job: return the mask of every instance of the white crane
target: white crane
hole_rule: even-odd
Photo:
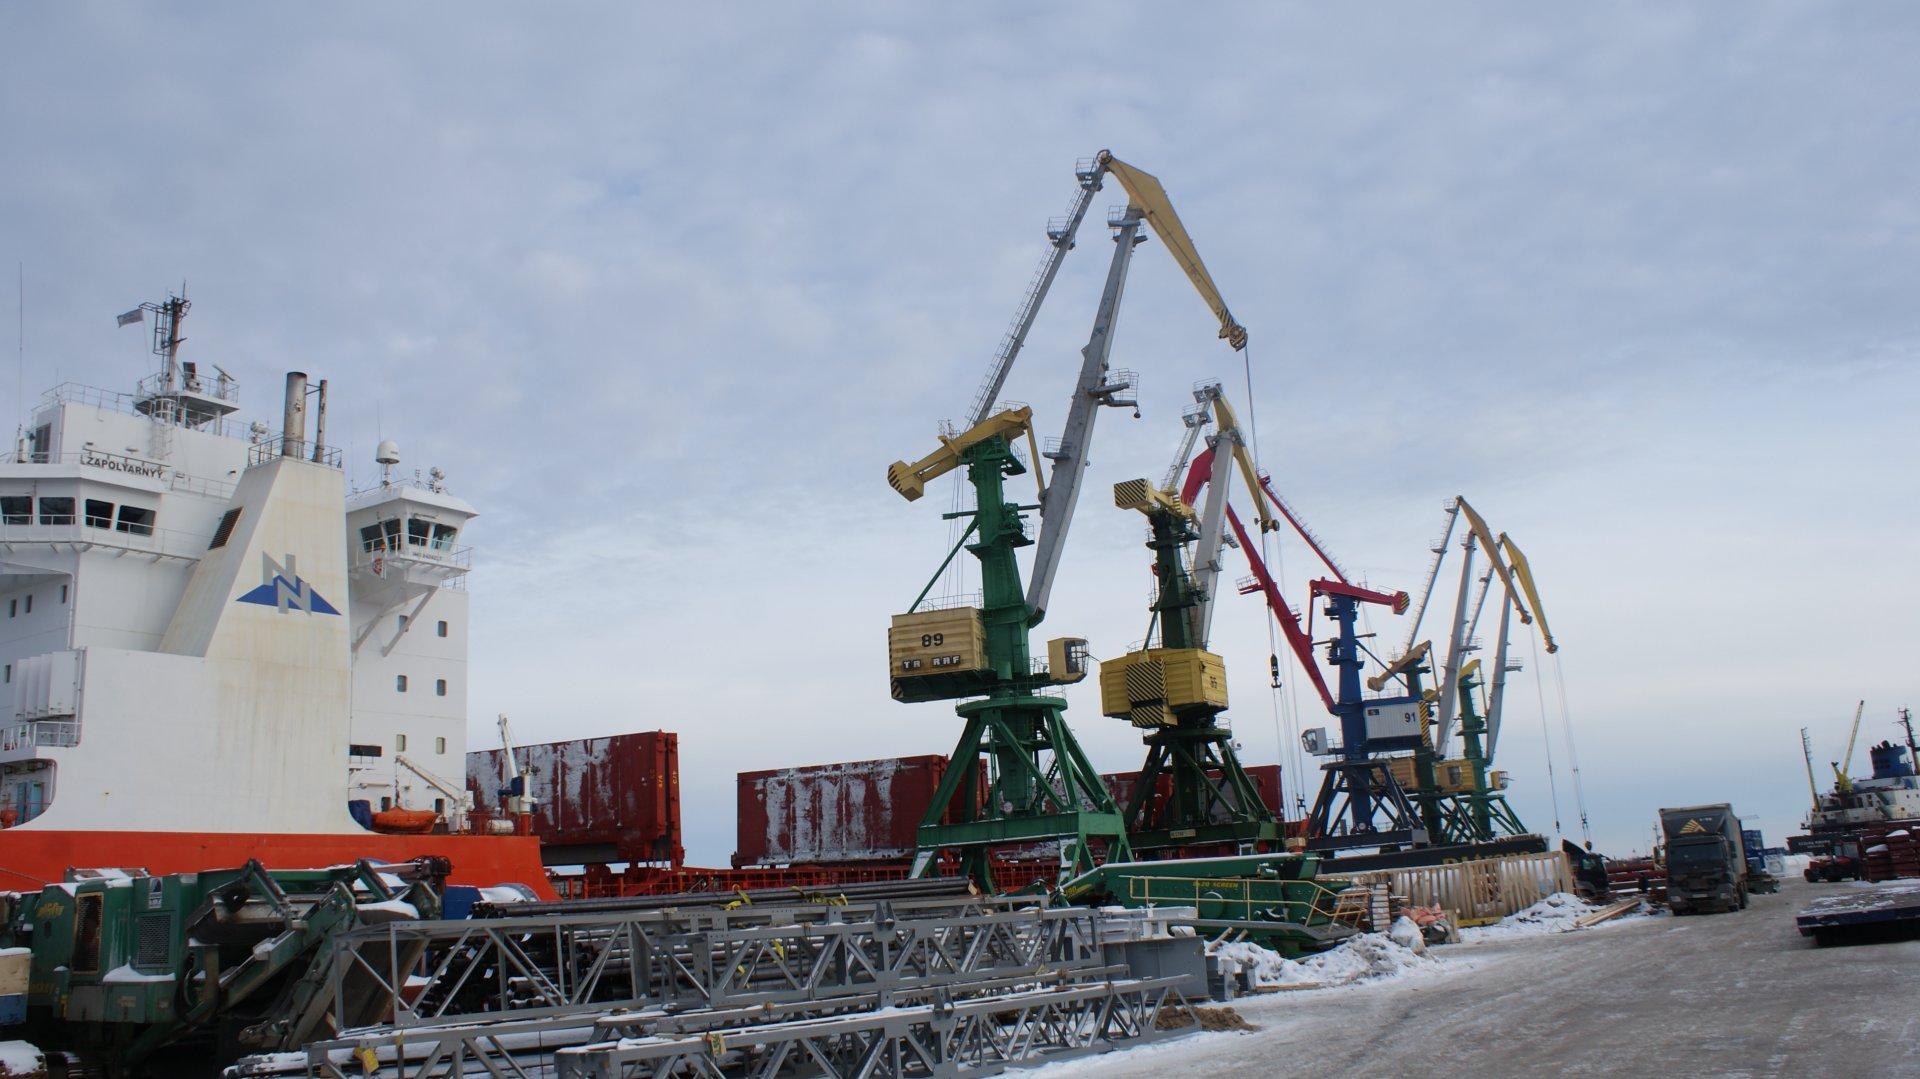
[[[396,755],[394,759],[396,764],[409,770],[431,787],[443,794],[447,800],[447,808],[443,812],[449,831],[459,833],[468,832],[473,802],[471,791],[456,786],[427,769],[402,753]],[[399,785],[396,781],[396,792]]]

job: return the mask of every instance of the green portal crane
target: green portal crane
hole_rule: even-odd
[[[1230,731],[1218,721],[1228,702],[1223,660],[1207,649],[1213,588],[1218,578],[1230,468],[1214,469],[1204,510],[1198,513],[1176,492],[1188,459],[1211,410],[1220,425],[1208,452],[1236,457],[1248,477],[1255,476],[1236,421],[1216,382],[1194,391],[1200,407],[1187,414],[1187,431],[1166,481],[1157,489],[1141,478],[1114,486],[1115,505],[1147,516],[1157,584],[1147,645],[1101,666],[1102,711],[1146,731],[1147,756],[1125,810],[1132,845],[1143,852],[1229,845],[1240,852],[1280,843],[1284,827],[1240,763]],[[1263,529],[1272,526],[1256,481],[1247,479]]]
[[[1420,610],[1424,612],[1456,523],[1466,522],[1461,572],[1440,686],[1423,712],[1423,738],[1413,757],[1396,766],[1403,772],[1429,831],[1442,843],[1474,843],[1527,833],[1505,798],[1506,774],[1492,769],[1502,716],[1512,616],[1537,628],[1548,653],[1558,652],[1527,558],[1504,532],[1496,536],[1463,497],[1450,504],[1447,530],[1438,545]],[[1484,673],[1478,659],[1467,660],[1485,600],[1497,590],[1501,607],[1490,677]],[[1430,647],[1427,641],[1411,646],[1419,627],[1418,612],[1409,631],[1410,646],[1404,656],[1375,679],[1375,685],[1398,675],[1417,693]],[[1446,757],[1452,726],[1457,717],[1463,752],[1459,758]],[[1483,550],[1489,565],[1477,578],[1478,597],[1468,604],[1475,586],[1474,557]]]
[[[1104,152],[1076,166],[1080,190],[1068,215],[1046,230],[1050,247],[983,385],[968,408],[969,427],[914,464],[896,462],[888,471],[890,485],[909,501],[920,498],[929,479],[963,468],[974,495],[974,509],[947,515],[969,519],[965,532],[907,613],[895,617],[888,637],[893,696],[907,702],[970,698],[956,707],[966,726],[919,830],[914,876],[930,873],[943,852],[957,853],[968,875],[985,888],[993,888],[993,848],[1043,842],[1058,844],[1062,877],[1089,869],[1101,858],[1131,858],[1121,814],[1064,721],[1065,701],[1048,690],[1086,677],[1085,640],[1063,638],[1050,642],[1047,663],[1038,666],[1030,654],[1029,633],[1044,617],[1085,471],[1095,422],[1103,407],[1132,407],[1133,374],[1110,369],[1109,359],[1132,253],[1150,228],[1160,237],[1220,322],[1220,335],[1236,350],[1246,347],[1247,333],[1228,311],[1158,180]],[[1095,193],[1110,174],[1127,190],[1129,202],[1108,216],[1115,246],[1061,438],[1042,455],[1026,408],[995,410],[999,394]],[[981,565],[980,605],[924,609],[927,595],[962,548]],[[1040,501],[1028,506],[1007,499],[1005,479],[1028,471],[1013,447],[1025,437]],[[1035,546],[1024,588],[1016,551]],[[1038,539],[1027,535],[1025,512],[1039,511]],[[1051,462],[1050,476],[1040,479],[1041,459]]]
[[[906,703],[985,695],[956,707],[966,724],[919,831],[914,876],[928,874],[938,852],[957,852],[965,873],[986,888],[993,888],[992,849],[1013,844],[1059,841],[1063,869],[1081,873],[1102,859],[1131,857],[1120,812],[1064,720],[1065,700],[1045,691],[1086,677],[1085,641],[1064,638],[1050,643],[1047,664],[1035,665],[1030,650],[1031,611],[1026,602],[1016,551],[1029,544],[1023,506],[1006,498],[1005,478],[1027,471],[1012,450],[1012,439],[1030,432],[1028,409],[1005,410],[947,443],[953,467],[964,467],[975,496],[974,509],[946,516],[971,518],[949,560],[963,548],[978,560],[982,581],[981,606],[914,611],[894,617],[890,635],[893,696]]]

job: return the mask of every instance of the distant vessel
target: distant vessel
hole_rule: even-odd
[[[122,326],[151,318],[159,369],[126,394],[68,383],[46,393],[0,471],[0,674],[12,706],[0,738],[0,889],[58,881],[67,867],[138,866],[159,874],[234,866],[255,858],[274,869],[438,855],[451,859],[456,883],[545,885],[535,838],[464,831],[512,831],[512,824],[471,813],[465,792],[468,549],[458,542],[475,509],[447,492],[437,468],[426,483],[394,480],[397,446],[380,443],[381,483],[349,495],[338,450],[326,443],[326,381],[288,373],[281,431],[237,424],[238,382],[220,366],[207,373],[179,356],[186,299],[171,297],[120,316]],[[373,828],[384,813],[396,826],[430,827],[434,834],[386,834]]]
[[[1868,749],[1873,770],[1870,777],[1852,779],[1819,796],[1817,807],[1810,812],[1805,826],[1814,833],[1883,823],[1920,819],[1920,777],[1916,777],[1909,746],[1885,741]]]
[[[1834,763],[1835,784],[1827,793],[1814,792],[1814,803],[1804,825],[1813,836],[1891,823],[1920,820],[1920,777],[1916,777],[1913,728],[1909,709],[1900,710],[1900,724],[1906,733],[1906,745],[1886,740],[1869,748],[1871,776],[1863,778],[1850,777],[1847,773],[1865,702],[1856,713],[1845,761]],[[1811,749],[1806,750],[1810,786],[1813,774]]]

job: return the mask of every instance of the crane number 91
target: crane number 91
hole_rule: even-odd
[[[944,645],[944,633],[931,633],[922,635],[922,644],[923,648],[928,648]]]

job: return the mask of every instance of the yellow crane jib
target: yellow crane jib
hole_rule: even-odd
[[[1172,205],[1164,188],[1156,177],[1124,162],[1103,151],[1101,157],[1108,170],[1128,193],[1130,205],[1140,210],[1150,226],[1161,239],[1220,322],[1219,336],[1238,352],[1247,346],[1247,331],[1231,314]]]
[[[1456,501],[1462,517],[1466,520],[1473,536],[1478,540],[1492,567],[1500,577],[1523,624],[1531,624],[1533,619],[1527,607],[1518,601],[1516,584],[1507,565],[1500,556],[1500,545],[1481,516],[1466,501],[1463,496],[1457,496]]]
[[[1222,394],[1213,397],[1217,425],[1222,440],[1231,446],[1231,454],[1239,469],[1253,504],[1259,531],[1263,533],[1279,530],[1280,525],[1268,509],[1268,495],[1261,483],[1258,471],[1241,435],[1235,415]]]
[[[1399,676],[1425,660],[1431,649],[1431,641],[1422,641],[1382,671],[1366,680],[1369,689],[1375,692],[1380,692],[1392,678]]]
[[[1011,440],[1031,431],[1031,408],[1023,406],[994,414],[968,430],[952,437],[940,436],[941,447],[910,465],[899,460],[888,467],[888,483],[906,500],[913,501],[921,498],[928,482],[958,467],[965,450],[996,436],[1003,436]]]
[[[1114,486],[1114,502],[1118,508],[1136,510],[1144,514],[1150,514],[1157,510],[1164,510],[1190,520],[1194,517],[1194,510],[1176,495],[1156,488],[1147,480],[1143,478],[1120,482]]]
[[[1527,559],[1507,535],[1503,533],[1500,538],[1507,560],[1519,582],[1538,621],[1538,628],[1548,653],[1557,653],[1558,645],[1550,631],[1547,618]]]

